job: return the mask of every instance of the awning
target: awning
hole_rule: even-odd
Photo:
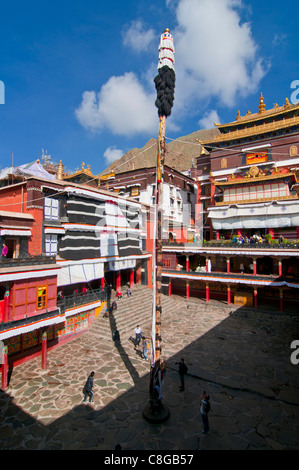
[[[95,261],[88,262],[87,260],[83,261],[75,262],[57,263],[61,266],[57,281],[57,286],[61,286],[83,282],[89,282],[96,279],[100,279],[104,277],[104,262],[93,262]]]
[[[127,259],[123,260],[113,261],[109,262],[109,270],[112,271],[118,271],[128,269],[132,269],[136,267],[136,259]]]
[[[56,234],[58,235],[65,234],[65,230],[64,227],[47,227],[44,229],[44,233],[47,234]]]
[[[294,201],[275,201],[256,204],[248,204],[244,205],[240,204],[209,208],[209,217],[212,221],[214,231],[215,230],[253,229],[288,227],[299,226],[299,203]]]
[[[0,283],[19,280],[25,280],[38,278],[44,278],[53,276],[57,276],[61,268],[56,264],[51,265],[43,265],[37,266],[33,270],[32,265],[28,266],[17,266],[14,268],[1,268],[0,275]]]
[[[28,228],[28,230],[12,229],[0,229],[0,235],[3,236],[20,236],[29,237],[31,236],[31,232]]]

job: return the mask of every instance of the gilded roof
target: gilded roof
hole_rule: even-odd
[[[203,146],[212,143],[223,142],[242,139],[251,136],[261,135],[274,132],[299,125],[299,103],[295,104],[291,104],[287,98],[285,104],[281,106],[275,103],[272,109],[266,110],[263,96],[261,93],[259,104],[259,112],[252,114],[249,110],[245,116],[241,116],[239,111],[235,121],[225,124],[220,124],[214,123],[221,133],[212,140],[203,141]]]

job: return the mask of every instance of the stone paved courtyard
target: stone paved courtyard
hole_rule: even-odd
[[[221,303],[188,302],[180,300],[178,311],[163,311],[162,329],[163,347],[162,357],[166,360],[167,371],[163,387],[164,404],[170,409],[170,418],[163,424],[148,424],[141,415],[148,402],[149,374],[149,363],[141,359],[141,351],[136,350],[126,334],[117,348],[110,337],[100,339],[99,330],[103,318],[99,317],[88,331],[75,340],[48,353],[47,370],[42,371],[40,357],[17,367],[12,371],[8,390],[0,393],[0,449],[39,449],[43,450],[76,449],[96,449],[113,450],[118,442],[125,450],[168,450],[241,449],[299,449],[299,380],[298,367],[290,362],[292,340],[299,339],[299,323],[296,315],[285,315],[229,308]],[[210,430],[209,435],[203,435],[199,407],[199,396],[204,388],[211,395]],[[95,404],[82,404],[82,389],[88,374],[95,370]],[[188,367],[185,392],[180,392],[176,362],[183,356]]]

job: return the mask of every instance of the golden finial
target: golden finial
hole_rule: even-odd
[[[290,107],[290,103],[288,98],[286,98],[285,105],[285,107]]]
[[[82,165],[82,170],[84,170],[85,164],[83,161],[82,163],[81,167]]]
[[[239,120],[241,117],[240,111],[239,109],[236,117],[236,120]]]
[[[62,180],[63,178],[63,165],[61,159],[57,167],[57,178],[58,180]]]
[[[201,156],[204,155],[208,155],[208,152],[202,144],[201,146],[201,150],[200,154]]]
[[[259,113],[261,113],[265,112],[265,105],[262,93],[260,95],[259,107],[258,107],[259,109]]]

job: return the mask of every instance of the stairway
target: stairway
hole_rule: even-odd
[[[112,292],[111,302],[115,299],[117,302],[117,308],[109,318],[100,317],[99,322],[99,335],[102,337],[111,337],[116,328],[120,333],[121,339],[125,336],[135,338],[134,330],[138,324],[141,326],[143,334],[147,339],[151,339],[152,321],[152,313],[153,291],[146,286],[138,285],[132,289],[132,296],[128,297],[124,292],[122,300],[117,300],[115,296],[115,291]],[[183,314],[187,313],[190,318],[194,315],[198,314],[198,304],[186,301],[185,299],[175,296],[170,297],[162,295],[161,301],[162,305],[163,328],[167,327],[167,323],[172,321],[173,314],[179,312]]]
[[[132,296],[128,297],[124,292],[122,300],[117,300],[115,295],[115,291],[112,291],[111,301],[116,300],[117,304],[117,309],[113,311],[113,315],[108,318],[101,318],[99,334],[103,337],[110,337],[117,328],[120,333],[121,337],[124,335],[135,337],[134,330],[138,323],[141,327],[144,335],[149,338],[151,335],[152,309],[152,290],[145,286],[137,285],[132,290]]]

